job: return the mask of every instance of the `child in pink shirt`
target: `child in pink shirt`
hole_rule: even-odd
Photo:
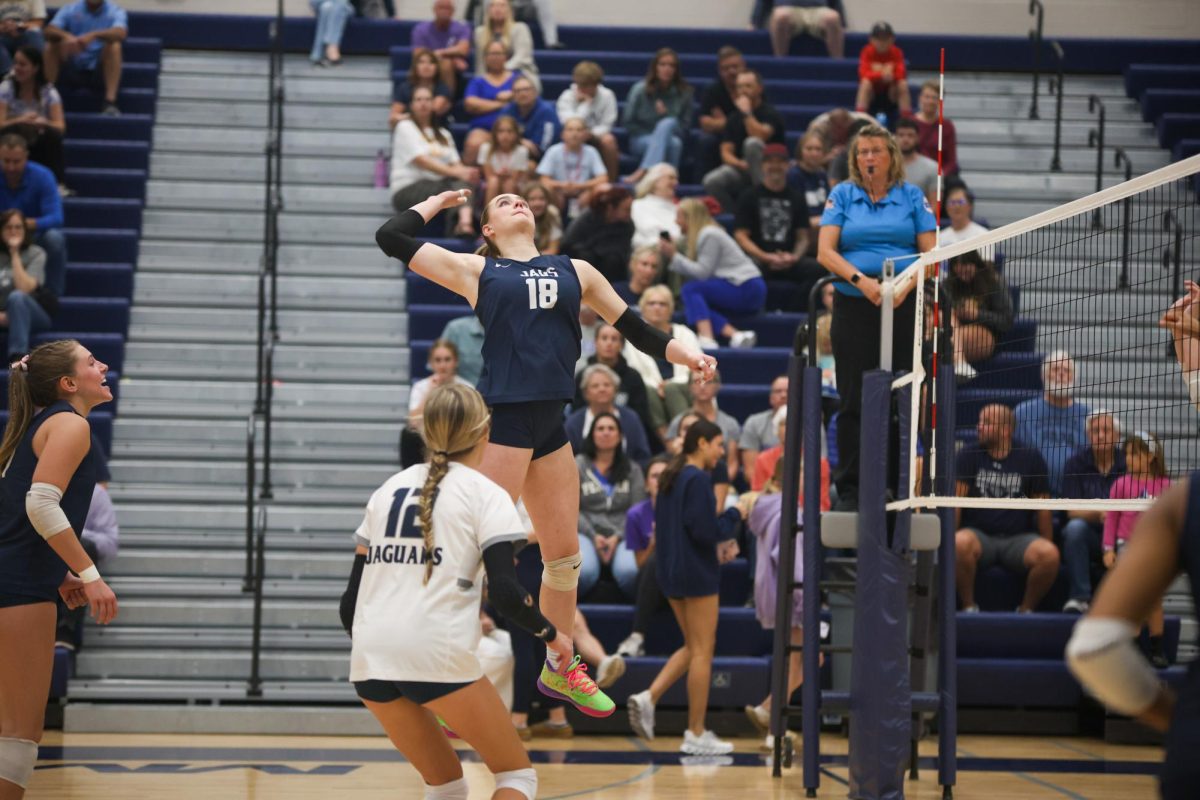
[[[1127,473],[1116,480],[1110,491],[1110,499],[1147,499],[1159,497],[1171,484],[1166,476],[1165,463],[1162,446],[1154,435],[1139,431],[1127,437],[1124,444]],[[1119,552],[1130,538],[1141,511],[1108,511],[1105,515],[1103,542],[1105,567],[1111,569]],[[1164,668],[1169,665],[1162,649],[1162,639],[1164,624],[1161,598],[1148,619],[1151,661],[1156,667]]]

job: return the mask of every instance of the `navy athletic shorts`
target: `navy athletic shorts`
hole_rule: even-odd
[[[459,683],[371,680],[353,682],[356,692],[360,698],[377,703],[387,703],[404,697],[419,705],[438,699],[470,685],[474,682]]]
[[[0,591],[0,608],[10,607],[40,603],[52,603],[56,601],[50,598],[29,596]]]
[[[563,413],[565,402],[560,399],[497,404],[492,407],[490,442],[510,447],[531,449],[535,460],[554,452],[569,442],[565,431]]]

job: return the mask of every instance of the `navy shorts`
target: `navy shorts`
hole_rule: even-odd
[[[459,683],[371,680],[353,682],[356,692],[360,698],[377,703],[387,703],[401,698],[405,698],[419,705],[431,702],[468,686],[473,682]]]
[[[504,403],[493,405],[489,442],[516,448],[531,449],[535,460],[555,452],[569,442],[565,431],[563,411],[566,401],[556,400]]]
[[[94,67],[90,69],[82,67],[76,59],[67,59],[60,67],[60,74],[56,82],[58,86],[78,87],[100,92],[104,91],[105,87],[102,67],[98,59]]]
[[[4,608],[25,605],[41,603],[52,603],[56,601],[51,598],[23,595],[0,591],[0,608]]]

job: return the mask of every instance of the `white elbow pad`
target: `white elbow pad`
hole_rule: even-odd
[[[44,539],[48,540],[65,529],[70,528],[70,524],[60,505],[63,493],[58,487],[51,484],[38,482],[32,484],[26,496],[26,512],[34,528]]]
[[[1145,711],[1154,701],[1160,690],[1160,684],[1152,668],[1135,648],[1133,640],[1138,630],[1129,622],[1121,619],[1084,617],[1077,624],[1066,649],[1066,657],[1069,668],[1084,687],[1109,708],[1124,715],[1135,716]]]

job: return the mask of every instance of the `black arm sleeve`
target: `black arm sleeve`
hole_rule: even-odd
[[[414,238],[424,227],[426,223],[421,214],[412,209],[408,209],[386,222],[378,229],[375,237],[378,245],[384,253],[407,263],[425,243]]]
[[[358,593],[366,558],[365,554],[356,554],[347,587],[341,598],[339,606],[339,615],[343,626],[347,633],[351,633],[354,619]]]
[[[615,323],[614,327],[637,349],[657,359],[665,359],[667,346],[672,339],[669,335],[649,325],[628,306]]]
[[[514,550],[512,542],[499,542],[489,546],[483,553],[483,560],[488,582],[488,596],[491,604],[502,615],[532,635],[546,642],[552,642],[557,636],[556,629],[540,612],[534,603],[533,599],[517,580],[514,564]]]

